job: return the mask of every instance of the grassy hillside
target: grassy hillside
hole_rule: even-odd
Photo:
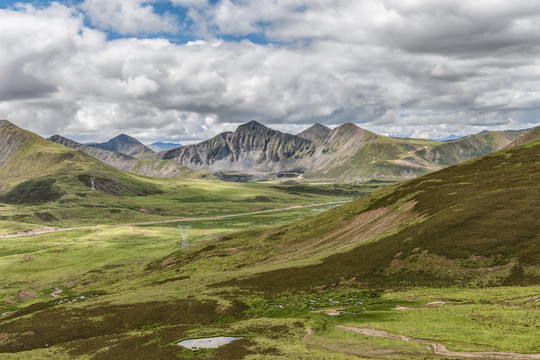
[[[131,195],[154,193],[159,191],[153,186],[146,183],[139,178],[122,172],[102,163],[95,159],[82,153],[48,141],[35,134],[18,127],[4,120],[0,127],[0,138],[2,142],[3,161],[0,165],[0,193],[3,193],[5,202],[28,203],[47,201],[46,194],[54,184],[56,188],[55,192],[63,192],[67,194],[77,191],[84,191],[88,189],[90,176],[96,178],[96,186],[107,192],[114,194]],[[29,197],[22,193],[34,190],[35,194]]]
[[[321,247],[321,239],[332,239],[339,229],[351,228],[351,235],[359,231],[370,213],[381,214],[385,217],[379,221],[384,227],[378,231],[377,237],[358,237],[359,241],[369,240],[351,250],[332,255],[313,265],[283,269],[265,273],[240,281],[244,285],[271,291],[285,291],[323,287],[334,287],[343,282],[362,288],[398,288],[412,286],[490,286],[538,284],[540,280],[540,182],[540,141],[525,146],[504,151],[456,166],[401,184],[301,223],[268,234],[267,238],[272,240],[273,246],[288,249],[292,246],[308,248],[316,244]],[[388,225],[388,213],[403,219],[398,225]],[[284,255],[276,253],[276,259]]]
[[[476,134],[459,139],[440,143],[428,151],[423,157],[435,161],[438,165],[447,166],[458,164],[484,155],[493,153],[501,149],[510,143],[526,135],[528,131],[491,131],[484,133]]]
[[[536,141],[540,140],[540,126],[534,128],[516,140],[505,147],[504,149],[509,149],[515,147],[520,146]]]

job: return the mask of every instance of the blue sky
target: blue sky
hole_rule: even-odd
[[[174,16],[175,20],[182,28],[177,31],[169,32],[163,32],[159,31],[153,32],[127,33],[122,33],[106,27],[100,28],[100,26],[93,23],[90,17],[85,17],[85,25],[89,27],[100,29],[106,33],[109,39],[116,39],[135,36],[143,38],[165,38],[175,43],[184,43],[197,40],[200,37],[190,31],[194,25],[192,19],[187,15],[189,8],[178,4],[173,4],[172,2],[163,0],[154,0],[150,1],[140,1],[141,6],[151,6],[152,12],[159,16],[165,16],[170,15]],[[44,0],[24,1],[12,1],[0,0],[0,8],[15,8],[20,4],[30,4],[36,7],[48,7],[53,1]],[[85,0],[56,0],[55,2],[71,7],[79,9],[82,13],[88,14],[83,7]],[[262,38],[253,35],[249,35],[245,37],[261,40]],[[208,0],[209,4],[216,4],[219,0]]]
[[[258,0],[118,0],[34,1],[19,2],[0,0],[0,53],[8,55],[0,58],[0,117],[45,136],[59,134],[81,141],[89,140],[102,141],[120,133],[127,133],[146,142],[162,140],[189,143],[208,138],[222,131],[234,130],[239,124],[255,120],[282,131],[297,133],[316,122],[332,127],[349,121],[377,133],[433,138],[475,133],[485,129],[492,130],[527,128],[540,124],[540,3],[527,0],[441,0],[435,2],[431,0]]]

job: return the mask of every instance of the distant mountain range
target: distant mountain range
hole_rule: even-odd
[[[174,177],[188,177],[195,172],[176,162],[157,159],[155,158],[139,158],[120,152],[112,150],[105,150],[104,147],[116,148],[140,157],[145,156],[152,155],[154,152],[143,145],[133,138],[123,134],[104,144],[110,144],[106,146],[101,144],[87,145],[78,143],[72,140],[63,137],[59,135],[55,135],[48,139],[48,140],[82,152],[120,170],[147,176],[165,177],[169,178]]]
[[[162,142],[155,142],[148,146],[148,147],[155,152],[159,152],[165,150],[167,150],[178,147],[181,147],[182,145],[178,143]]]
[[[350,123],[342,125],[332,130],[320,124],[316,124],[296,135],[286,134],[269,128],[255,121],[237,127],[236,132],[225,132],[201,143],[168,150],[155,154],[160,159],[173,160],[189,168],[216,172],[223,171],[234,171],[262,177],[284,174],[293,174],[311,179],[332,179],[344,181],[393,180],[412,178],[496,151],[511,143],[525,133],[512,131],[487,132],[461,138],[453,141],[441,142],[431,140],[387,137],[370,132]]]
[[[439,141],[450,141],[459,139],[464,137],[466,136],[450,135],[449,136],[441,138],[436,138],[432,140]]]
[[[163,142],[155,142],[147,146],[142,143],[133,137],[125,134],[121,134],[106,142],[102,143],[92,142],[84,144],[85,145],[109,151],[121,153],[127,155],[138,157],[147,157],[154,153],[183,146],[179,143]]]
[[[316,124],[296,135],[284,133],[269,128],[255,121],[238,126],[235,132],[225,132],[201,143],[173,148],[156,153],[151,149],[129,135],[122,134],[104,143],[81,144],[58,135],[52,136],[50,140],[81,152],[117,169],[142,175],[164,177],[190,177],[207,176],[212,171],[218,178],[244,181],[252,178],[295,177],[314,180],[325,180],[351,182],[359,182],[373,180],[401,180],[415,177],[497,151],[519,139],[526,131],[504,131],[484,132],[455,140],[442,142],[432,140],[388,137],[376,134],[349,123],[331,129],[321,124]],[[3,142],[0,154],[0,163],[9,151],[9,142]],[[160,146],[180,145],[160,143]],[[3,128],[13,128],[12,124]],[[5,120],[2,124],[11,124]]]

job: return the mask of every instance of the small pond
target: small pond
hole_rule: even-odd
[[[182,341],[176,344],[192,350],[196,350],[202,348],[217,348],[221,346],[229,343],[235,340],[242,339],[241,337],[226,337],[222,336],[220,337],[216,337],[195,339],[191,339]]]

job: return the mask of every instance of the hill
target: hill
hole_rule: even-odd
[[[303,262],[311,256],[313,264],[306,266],[284,268],[259,274],[233,283],[272,292],[336,288],[341,283],[360,288],[401,288],[413,286],[429,286],[433,287],[464,286],[472,287],[540,284],[540,184],[537,180],[540,176],[540,140],[527,145],[499,152],[459,165],[447,168],[384,190],[313,218],[263,235],[259,244],[265,262],[282,263]]]
[[[141,157],[148,157],[155,152],[140,142],[136,139],[128,135],[124,134],[121,134],[103,143],[97,143],[87,144],[90,146],[110,151],[121,153],[127,155]]]
[[[135,157],[118,152],[106,150],[88,145],[81,144],[69,139],[63,137],[59,135],[54,135],[48,140],[82,152],[97,159],[102,162],[120,170],[147,176],[163,177],[167,178],[180,177],[184,178],[189,177],[208,176],[209,174],[193,171],[173,161],[161,160],[153,158],[147,159],[139,159]]]
[[[352,124],[344,124],[332,130],[317,124],[297,135],[285,134],[253,121],[240,126],[235,132],[227,132],[201,143],[158,153],[155,157],[177,161],[190,169],[203,169],[215,172],[234,171],[261,177],[267,177],[281,174],[300,175],[307,179],[316,180],[324,179],[351,182],[375,180],[400,180],[417,177],[439,169],[499,150],[519,137],[524,132],[490,132],[474,135],[443,143],[430,140],[388,137],[375,134]]]
[[[534,128],[513,142],[504,147],[504,149],[509,149],[526,144],[536,141],[540,140],[540,126]]]
[[[91,187],[90,177],[95,178],[96,189],[112,195],[139,195],[160,192],[156,186],[111,167],[83,153],[49,141],[35,134],[20,128],[5,120],[1,120],[0,125],[0,185],[1,202],[9,203],[37,203],[47,201],[56,200],[62,197],[76,197],[75,192],[87,192]]]

